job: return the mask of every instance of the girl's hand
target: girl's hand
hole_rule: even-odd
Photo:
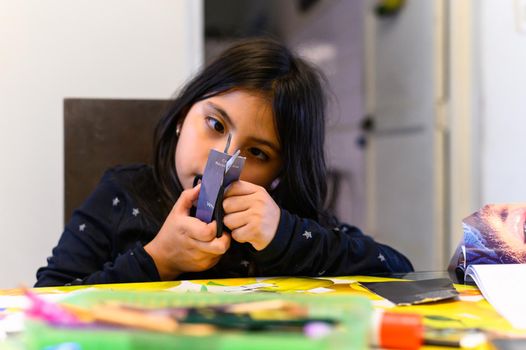
[[[199,185],[191,189],[183,191],[164,223],[156,237],[143,248],[153,259],[162,280],[170,280],[185,272],[204,271],[214,266],[228,249],[230,245],[230,238],[229,234],[223,234],[221,238],[216,239],[216,221],[207,224],[196,218],[188,216],[193,202],[197,199],[200,187]]]
[[[232,230],[232,238],[240,243],[249,242],[258,251],[264,249],[271,242],[275,235],[277,230],[280,218],[280,209],[269,194],[263,187],[244,181],[235,181],[228,189],[225,193],[225,198],[223,201],[223,206],[225,215],[223,221],[226,226]]]

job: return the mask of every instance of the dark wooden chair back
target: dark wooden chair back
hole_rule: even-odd
[[[70,218],[74,209],[80,206],[87,197],[95,188],[105,170],[113,166],[121,164],[140,163],[151,164],[153,159],[153,134],[155,126],[159,120],[167,106],[167,100],[133,100],[111,99],[85,99],[69,98],[64,100],[64,159],[65,193],[64,219],[66,223]]]

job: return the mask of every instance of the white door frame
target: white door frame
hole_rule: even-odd
[[[484,174],[480,174],[479,109],[478,111],[479,91],[477,81],[480,76],[479,62],[477,53],[479,47],[477,26],[478,22],[478,4],[471,0],[448,0],[450,24],[449,29],[449,98],[448,119],[450,139],[449,164],[449,183],[447,204],[449,213],[448,235],[450,256],[463,236],[461,221],[480,206],[480,177]]]

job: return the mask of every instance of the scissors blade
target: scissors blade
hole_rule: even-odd
[[[237,150],[226,163],[225,167],[225,171],[224,174],[226,175],[234,163],[235,161],[238,157],[240,153],[240,150]]]
[[[231,142],[232,136],[231,132],[230,134],[229,132],[227,141],[224,151],[224,153],[228,153],[228,150]]]

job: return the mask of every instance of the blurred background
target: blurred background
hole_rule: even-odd
[[[526,28],[526,0],[184,0],[72,0],[0,0],[0,287],[14,287],[21,283],[33,285],[37,268],[43,265],[64,228],[65,185],[64,98],[166,100],[197,70],[235,40],[257,35],[270,35],[281,40],[322,69],[330,82],[327,141],[331,196],[328,203],[342,220],[357,226],[381,242],[389,244],[409,256],[417,270],[443,270],[462,235],[461,219],[486,203],[526,201],[526,189],[520,181],[526,178],[526,165],[522,154],[526,149]]]

